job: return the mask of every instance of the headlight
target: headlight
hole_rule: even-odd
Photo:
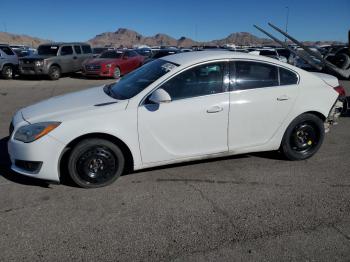
[[[112,64],[106,64],[106,68],[111,68],[112,66]]]
[[[42,67],[44,65],[44,61],[43,60],[39,60],[35,62],[35,66],[38,67]]]
[[[23,64],[23,60],[21,58],[19,61],[19,64]]]
[[[25,126],[22,127],[17,130],[14,136],[14,139],[17,140],[21,141],[25,143],[29,143],[34,141],[44,136],[53,130],[61,124],[60,122],[41,122],[43,123],[38,123],[32,124]]]

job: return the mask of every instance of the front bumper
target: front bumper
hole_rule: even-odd
[[[19,73],[22,75],[47,75],[48,73],[45,67],[37,67],[33,65],[31,66],[26,66],[20,65],[19,68]]]
[[[83,75],[87,76],[91,76],[106,77],[112,77],[113,75],[113,70],[111,69],[107,69],[91,70],[87,70],[84,68],[82,72],[83,74]]]
[[[10,139],[8,143],[8,151],[10,156],[11,162],[11,169],[18,173],[35,178],[58,182],[59,182],[59,161],[61,154],[65,147],[62,143],[58,141],[49,135],[45,136],[31,143],[25,143],[13,139],[13,135]],[[31,170],[27,165],[29,163],[40,163],[39,168]]]

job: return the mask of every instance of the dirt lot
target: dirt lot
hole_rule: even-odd
[[[58,81],[35,80],[0,80],[0,261],[61,261],[65,260],[100,261],[247,261],[350,261],[350,118],[345,117],[326,136],[324,145],[316,156],[306,161],[292,162],[279,159],[277,155],[269,153],[245,155],[165,167],[139,172],[124,176],[111,186],[94,190],[87,190],[65,185],[52,185],[9,172],[6,151],[6,138],[11,118],[15,111],[22,107],[52,96],[107,83],[113,80],[86,80],[76,76],[63,78]],[[350,94],[350,82],[343,83]]]

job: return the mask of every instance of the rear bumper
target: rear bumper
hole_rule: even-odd
[[[343,110],[343,102],[338,98],[331,109],[325,122],[325,131],[326,133],[329,132],[330,128],[330,126],[338,124],[338,120]]]

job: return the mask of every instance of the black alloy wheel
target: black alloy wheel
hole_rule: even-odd
[[[86,188],[94,188],[108,185],[114,182],[123,172],[125,160],[122,152],[118,146],[109,141],[101,139],[90,139],[81,141],[73,150],[69,158],[68,169],[71,177],[74,182],[80,186]]]

